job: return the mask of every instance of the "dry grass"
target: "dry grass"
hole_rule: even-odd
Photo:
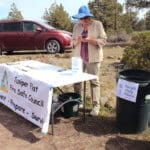
[[[77,149],[82,150],[124,150],[131,149],[142,150],[140,149],[149,150],[150,148],[150,128],[143,133],[139,134],[122,134],[117,130],[116,125],[115,111],[116,101],[115,91],[116,89],[116,69],[114,66],[114,64],[119,62],[121,58],[123,50],[121,47],[114,47],[110,48],[104,48],[104,60],[101,66],[100,76],[101,84],[101,95],[104,100],[108,100],[109,104],[112,108],[101,107],[100,115],[97,117],[90,117],[87,109],[86,116],[86,120],[85,124],[82,117],[83,115],[81,111],[78,117],[66,119],[60,116],[55,117],[54,136],[51,135],[51,126],[49,126],[49,130],[48,134],[44,136],[39,133],[40,129],[35,126],[23,118],[14,113],[6,107],[0,103],[0,145],[1,149],[6,150],[16,150],[20,149],[27,150],[58,150],[62,149],[69,150],[73,150]],[[71,68],[71,61],[72,53],[68,53],[51,55],[43,53],[18,53],[13,55],[4,55],[0,56],[0,63],[15,61],[28,60],[36,60],[60,66],[67,68]],[[89,108],[91,103],[90,102],[89,86],[88,84],[87,95]],[[64,91],[69,91],[73,90],[71,85],[63,88]]]

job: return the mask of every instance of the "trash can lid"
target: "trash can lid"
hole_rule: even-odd
[[[127,70],[123,70],[119,72],[119,77],[123,79],[127,79],[126,80],[135,82],[140,83],[150,83],[150,72],[148,71],[136,69],[125,69]]]
[[[64,102],[65,101],[70,99],[75,100],[80,100],[81,98],[81,96],[77,93],[70,92],[66,93],[63,93],[58,96],[58,99]]]

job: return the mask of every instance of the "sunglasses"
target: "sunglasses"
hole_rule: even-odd
[[[80,18],[80,20],[83,20],[88,18],[90,17],[83,17],[85,18]]]

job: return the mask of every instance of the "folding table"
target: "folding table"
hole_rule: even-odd
[[[52,134],[53,134],[54,112],[51,113],[52,101],[53,89],[59,87],[80,82],[84,82],[84,93],[83,97],[84,103],[84,120],[85,118],[85,99],[86,81],[96,79],[97,76],[86,73],[73,73],[71,69],[66,69],[61,67],[32,60],[28,60],[26,61],[22,61],[0,64],[0,102],[7,106],[15,112],[17,113],[41,128],[41,132],[45,134],[49,131],[48,130],[50,119],[50,114],[53,114],[52,121]]]

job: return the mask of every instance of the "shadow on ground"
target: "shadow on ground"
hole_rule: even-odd
[[[146,141],[136,140],[126,138],[118,136],[119,137],[111,138],[106,142],[105,149],[108,150],[128,150],[132,149],[137,150],[150,150],[150,142]]]
[[[3,52],[3,55],[9,55],[10,57],[11,55],[16,55],[17,56],[17,55],[32,55],[33,53],[34,55],[39,55],[39,54],[50,54],[50,55],[61,54],[61,53],[55,53],[55,54],[51,54],[47,52],[46,50],[22,50],[23,51]],[[71,53],[71,50],[67,50],[64,53]],[[63,54],[63,53],[62,54]]]
[[[86,115],[85,121],[84,123],[84,119],[80,117],[80,119],[74,121],[74,125],[75,129],[79,132],[83,132],[87,134],[91,134],[95,136],[100,136],[110,134],[114,134],[118,132],[116,128],[116,122],[114,117],[101,117],[103,116],[92,117],[88,115]]]
[[[10,131],[13,135],[13,137],[19,138],[29,142],[32,143],[34,143],[40,140],[39,138],[35,137],[35,136],[31,131],[37,128],[37,127],[22,117],[18,115],[2,104],[0,104],[1,113],[0,114],[0,124],[1,124]]]

